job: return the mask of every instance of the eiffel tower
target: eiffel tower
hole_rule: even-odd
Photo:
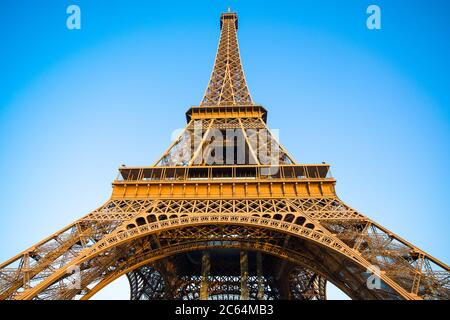
[[[254,103],[248,89],[241,62],[237,38],[238,20],[236,13],[227,12],[220,16],[221,34],[216,58],[210,81],[200,105],[191,108],[186,112],[187,124],[184,130],[155,164],[149,167],[121,167],[109,201],[92,212],[0,265],[0,299],[88,299],[117,278],[125,275],[129,278],[132,300],[181,299],[250,300],[290,299],[295,300],[326,300],[326,285],[328,280],[353,299],[450,299],[448,266],[342,202],[335,193],[335,180],[330,175],[329,164],[303,165],[297,163],[266,125],[267,111],[260,105]]]

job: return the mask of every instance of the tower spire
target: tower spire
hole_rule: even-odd
[[[253,101],[247,86],[244,73],[241,62],[237,37],[238,21],[236,13],[231,13],[228,7],[228,12],[222,14],[220,22],[221,30],[219,45],[214,66],[209,83],[200,106],[225,106],[248,105],[253,105]]]

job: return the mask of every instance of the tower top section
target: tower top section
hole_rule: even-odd
[[[234,21],[236,30],[238,29],[238,18],[236,13],[226,12],[228,13],[223,13],[222,12],[220,21],[221,31],[225,20],[226,23],[228,19]]]
[[[250,106],[254,105],[249,91],[247,86],[245,77],[241,62],[240,53],[237,37],[238,21],[237,13],[228,12],[222,14],[220,20],[220,25],[221,31],[218,50],[210,80],[200,106],[204,107],[223,106]]]

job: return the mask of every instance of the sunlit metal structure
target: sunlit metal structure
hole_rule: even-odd
[[[255,299],[326,299],[326,282],[330,281],[353,299],[448,299],[450,295],[449,284],[449,267],[342,202],[335,193],[335,179],[330,176],[329,164],[299,165],[267,127],[267,111],[252,100],[243,71],[237,39],[238,19],[236,14],[228,12],[220,16],[221,33],[217,55],[209,84],[200,105],[188,110],[186,128],[154,165],[149,167],[121,167],[109,201],[89,214],[0,265],[0,299],[88,299],[120,276],[127,275],[131,288],[131,299]],[[379,286],[367,285],[374,279],[374,274],[379,277]],[[218,134],[230,131],[233,137]]]

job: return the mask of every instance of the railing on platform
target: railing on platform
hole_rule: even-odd
[[[117,181],[184,181],[207,180],[247,180],[256,179],[260,180],[273,179],[291,179],[295,180],[304,179],[332,179],[329,164],[319,164],[317,165],[286,165],[274,166],[252,165],[218,166],[200,166],[158,167],[120,167]]]

